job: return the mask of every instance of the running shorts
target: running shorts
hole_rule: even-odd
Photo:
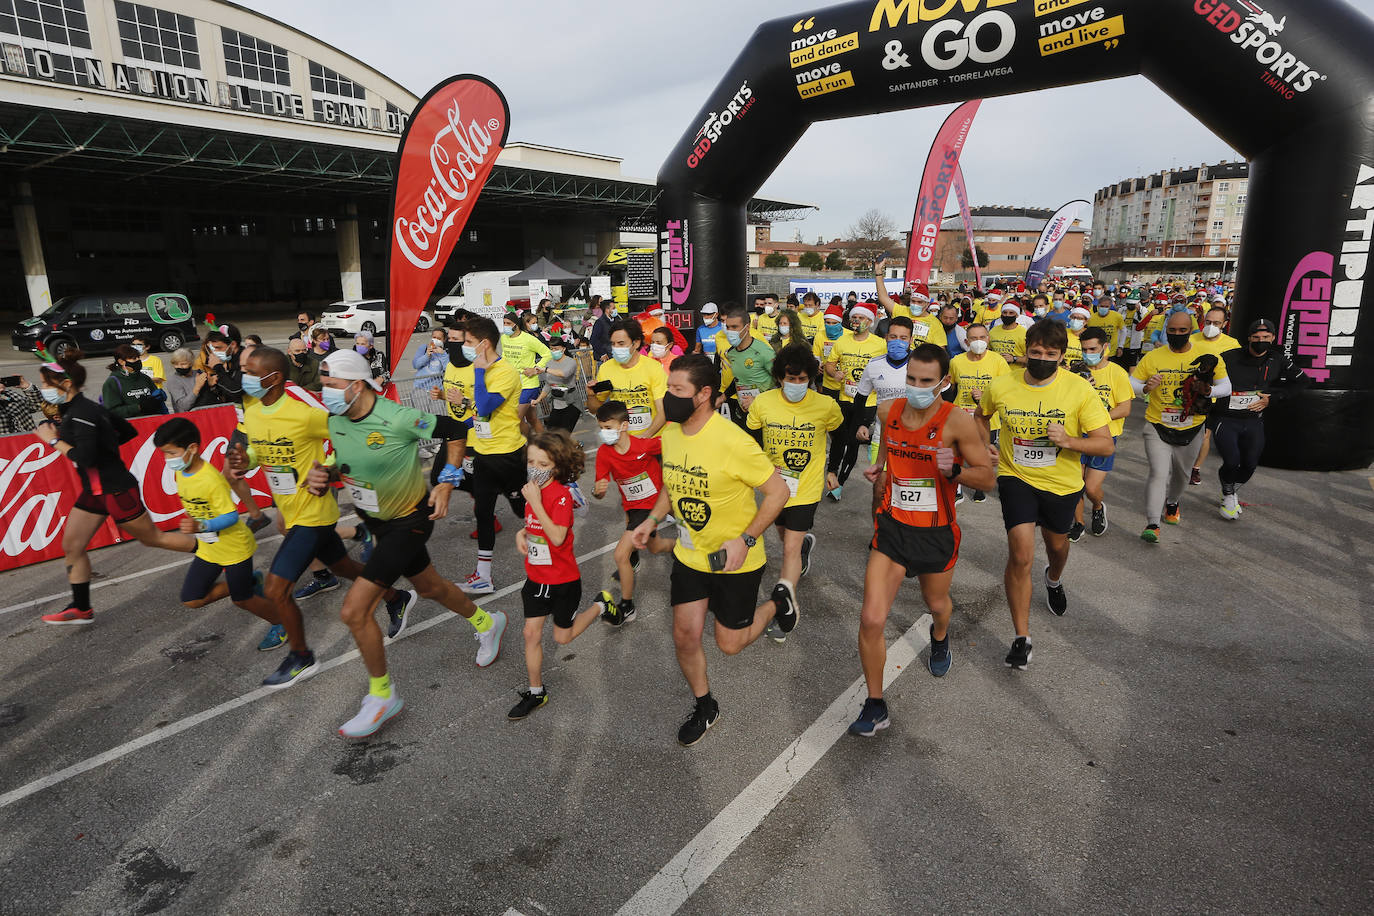
[[[777,526],[786,530],[800,532],[809,532],[814,526],[814,521],[818,503],[809,504],[786,507],[781,510],[774,523]]]
[[[542,385],[535,388],[522,389],[519,399],[519,404],[524,405],[532,403],[539,395],[542,390]]]
[[[293,583],[300,578],[313,560],[318,559],[327,566],[337,563],[347,555],[347,549],[332,525],[322,526],[295,526],[288,530],[271,564],[270,573]]]
[[[911,578],[921,575],[947,572],[956,565],[962,535],[957,524],[932,527],[915,527],[904,524],[880,512],[875,518],[875,532],[870,547],[904,568],[906,577]]]
[[[578,612],[581,600],[582,587],[581,580],[577,579],[569,582],[550,584],[526,581],[521,592],[524,617],[528,619],[552,616],[556,627],[566,629],[571,628]]]
[[[473,471],[475,478],[473,485],[474,495],[494,491],[509,498],[520,498],[520,491],[528,479],[525,451],[523,446],[515,451],[502,454],[474,454]]]
[[[251,557],[230,566],[221,566],[194,556],[184,578],[180,598],[183,603],[200,600],[208,595],[222,572],[228,585],[231,600],[238,602],[248,600],[254,593],[253,563]]]
[[[146,512],[138,490],[136,486],[129,489],[96,495],[83,488],[75,503],[74,507],[93,514],[109,516],[117,524],[123,524],[137,519]]]
[[[387,589],[401,577],[412,578],[425,570],[432,562],[426,546],[435,524],[428,517],[429,509],[418,509],[407,515],[387,522],[366,518],[366,524],[375,541],[373,552],[363,567],[362,577]]]
[[[648,519],[651,514],[651,509],[626,509],[626,531],[634,531],[641,524]]]
[[[1087,468],[1104,472],[1109,472],[1113,470],[1114,466],[1115,452],[1106,456],[1097,456],[1081,455],[1081,464]],[[1117,437],[1113,437],[1114,445],[1117,441]]]
[[[1020,524],[1037,524],[1045,530],[1059,534],[1067,534],[1074,523],[1076,508],[1082,497],[1082,489],[1067,495],[1057,495],[1034,487],[1017,477],[1006,475],[997,478],[1005,529],[1009,531]]]
[[[706,599],[708,608],[721,626],[733,630],[746,629],[752,624],[757,605],[757,597],[765,566],[749,572],[735,573],[719,573],[703,572],[687,566],[674,557],[670,578],[670,604],[676,606]]]

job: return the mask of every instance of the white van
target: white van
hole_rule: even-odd
[[[435,314],[440,322],[446,322],[458,308],[462,308],[497,319],[504,314],[506,303],[513,299],[528,298],[528,286],[510,287],[509,278],[520,272],[515,270],[499,271],[478,271],[463,275],[447,295],[436,301]]]
[[[1092,271],[1084,267],[1055,267],[1050,269],[1048,275],[1050,279],[1092,283],[1094,278]]]

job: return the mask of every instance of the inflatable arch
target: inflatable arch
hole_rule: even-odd
[[[1260,316],[1275,321],[1280,345],[1317,381],[1306,393],[1269,409],[1266,465],[1317,470],[1363,468],[1374,460],[1374,282],[1365,284],[1374,212],[1374,23],[1341,0],[1174,0],[859,0],[761,24],[658,172],[663,302],[694,311],[707,301],[742,301],[746,283],[746,203],[815,121],[965,101],[1142,73],[1251,162],[1234,325],[1241,329]],[[1099,111],[1089,115],[1115,124],[1133,112]],[[1026,162],[1027,174],[1055,165]]]

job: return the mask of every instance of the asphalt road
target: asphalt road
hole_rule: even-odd
[[[36,615],[60,606],[65,581],[58,561],[0,576],[0,910],[9,913],[334,913],[591,914],[625,912],[736,914],[968,912],[1368,912],[1374,880],[1370,629],[1374,490],[1369,473],[1309,474],[1263,470],[1243,493],[1249,509],[1235,524],[1216,516],[1215,458],[1159,547],[1138,541],[1143,452],[1133,423],[1108,484],[1110,531],[1072,547],[1066,617],[1049,616],[1036,564],[1032,668],[1014,673],[1001,664],[1012,632],[1000,585],[1005,546],[997,500],[960,506],[964,548],[954,581],[953,672],[938,682],[926,672],[920,592],[905,586],[889,621],[888,639],[920,655],[889,675],[893,726],[873,741],[842,736],[859,674],[855,640],[869,525],[859,485],[819,512],[817,561],[802,586],[803,620],[784,646],[765,640],[728,659],[707,640],[711,678],[724,715],[699,746],[683,750],[673,737],[691,702],[673,657],[664,557],[642,569],[638,620],[619,631],[597,624],[567,648],[545,641],[550,703],[521,724],[504,719],[524,681],[518,595],[520,569],[508,507],[495,563],[499,595],[482,603],[512,616],[500,661],[479,671],[468,625],[427,602],[417,607],[417,630],[388,649],[406,711],[368,742],[343,742],[334,730],[356,710],[367,680],[338,615],[342,589],[304,604],[311,640],[324,659],[343,660],[306,683],[264,697],[257,683],[280,659],[254,650],[263,625],[227,603],[193,612],[177,605],[182,558],[126,544],[95,552],[97,624],[45,628]],[[614,504],[596,504],[575,531],[587,595],[607,581],[622,517]],[[470,504],[460,499],[429,545],[441,572],[459,579],[473,567]]]

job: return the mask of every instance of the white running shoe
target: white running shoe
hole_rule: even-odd
[[[485,633],[474,633],[474,637],[479,641],[479,648],[476,658],[476,666],[483,668],[489,666],[498,658],[501,644],[501,640],[507,624],[507,619],[504,613],[499,610],[488,612],[493,621],[492,625]]]
[[[1221,517],[1228,520],[1236,520],[1239,516],[1241,512],[1239,504],[1238,495],[1233,493],[1224,495],[1220,511]]]
[[[456,583],[463,592],[469,595],[484,595],[491,594],[495,591],[494,584],[488,579],[481,576],[474,572],[462,582]]]
[[[346,738],[359,738],[368,736],[374,733],[388,720],[402,710],[404,703],[393,687],[392,697],[383,698],[368,694],[363,700],[358,714],[338,728],[340,735]]]

